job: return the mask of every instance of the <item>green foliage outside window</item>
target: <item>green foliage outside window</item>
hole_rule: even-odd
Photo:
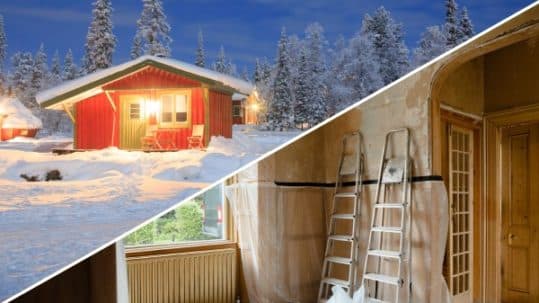
[[[175,209],[127,236],[124,240],[126,246],[148,245],[155,244],[168,244],[189,241],[209,240],[217,238],[203,233],[203,220],[204,212],[202,206],[203,202],[202,198],[189,201],[183,202],[179,207]]]

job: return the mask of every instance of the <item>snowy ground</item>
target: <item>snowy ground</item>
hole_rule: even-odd
[[[19,139],[0,143],[0,302],[21,291],[132,228],[142,221],[164,210],[264,153],[293,138],[298,132],[283,133],[258,131],[250,127],[234,127],[233,139],[214,138],[206,151],[188,150],[171,153],[149,153],[121,151],[114,148],[104,150],[58,156],[48,152],[51,148],[65,148],[72,143],[66,138]],[[20,178],[20,173],[41,178],[51,169],[58,169],[63,176],[63,181],[45,182],[27,182]]]

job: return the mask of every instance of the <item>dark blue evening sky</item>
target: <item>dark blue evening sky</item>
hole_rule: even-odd
[[[172,30],[171,35],[174,40],[172,47],[172,57],[192,63],[196,46],[196,36],[199,28],[203,30],[205,35],[207,55],[213,60],[220,45],[224,46],[227,53],[237,66],[239,71],[246,65],[251,69],[256,57],[264,57],[273,58],[281,26],[286,26],[289,33],[303,34],[305,26],[317,20],[326,29],[326,36],[331,44],[340,33],[348,38],[359,29],[363,14],[374,11],[380,4],[390,10],[396,20],[404,25],[407,46],[414,49],[425,26],[443,23],[444,14],[444,0],[372,0],[368,1],[350,0],[310,0],[306,1],[288,0],[247,0],[243,1],[191,0],[164,0],[164,5]],[[87,29],[91,16],[92,1],[68,0],[0,0],[0,13],[4,15],[6,31],[8,36],[8,48],[9,56],[19,50],[35,51],[42,41],[50,57],[56,49],[63,56],[67,49],[71,48],[77,58],[81,57]],[[460,0],[458,5],[468,7],[476,32],[483,30],[530,4],[530,0]],[[136,29],[135,24],[141,9],[141,0],[113,0],[115,33],[118,39],[118,45],[114,58],[115,64],[128,60],[131,41]]]

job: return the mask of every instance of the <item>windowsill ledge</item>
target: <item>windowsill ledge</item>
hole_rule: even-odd
[[[125,248],[126,258],[162,255],[182,253],[213,250],[229,248],[237,248],[237,243],[233,241],[227,240],[214,240],[210,241],[199,241],[191,243],[179,244],[174,244],[152,245],[133,247]]]

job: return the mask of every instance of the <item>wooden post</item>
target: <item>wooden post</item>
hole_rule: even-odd
[[[62,104],[65,112],[66,112],[73,123],[74,124],[76,123],[75,118],[73,114],[66,104],[67,103],[64,103]]]
[[[209,88],[205,86],[203,88],[204,108],[205,119],[204,136],[204,145],[206,148],[209,144],[211,131],[210,133],[210,109],[209,92]]]
[[[110,94],[110,92],[105,90],[104,92],[110,104],[114,111],[115,112],[117,112],[116,106],[113,99],[112,98]]]

